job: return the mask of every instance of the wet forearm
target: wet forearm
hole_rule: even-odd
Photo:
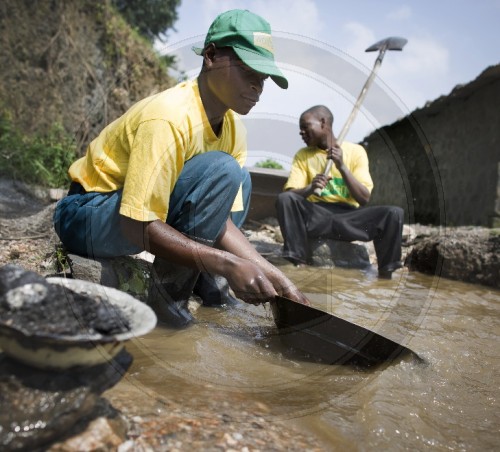
[[[167,259],[175,263],[191,268],[212,273],[220,273],[220,269],[233,264],[234,258],[228,253],[218,249],[196,242],[165,223],[158,220],[151,222],[139,222],[122,216],[122,229],[127,238],[133,243],[156,256]]]
[[[250,260],[256,262],[263,259],[253,246],[244,235],[234,224],[231,220],[227,220],[226,226],[216,242],[215,246],[220,249],[228,252],[243,259]]]

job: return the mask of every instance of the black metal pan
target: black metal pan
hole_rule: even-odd
[[[370,330],[310,306],[298,303],[286,298],[277,296],[271,304],[274,320],[279,331],[281,342],[288,347],[303,352],[305,357],[328,364],[353,364],[365,367],[376,365],[396,359],[411,355],[421,361],[417,354],[406,347]]]

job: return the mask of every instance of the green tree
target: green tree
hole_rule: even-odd
[[[284,168],[281,164],[270,158],[265,159],[267,160],[257,162],[254,166],[262,168],[281,169],[285,169]]]
[[[169,28],[173,28],[173,25],[178,18],[177,9],[180,4],[180,0],[112,0],[112,3],[129,24],[139,32],[143,36],[152,42],[156,38],[160,38]]]
[[[43,135],[39,134],[29,137],[25,135],[13,125],[11,115],[4,110],[0,110],[0,176],[4,176],[25,182],[50,187],[66,187],[69,181],[67,171],[72,162],[77,158],[76,146],[71,136],[66,132],[61,124],[54,123]]]

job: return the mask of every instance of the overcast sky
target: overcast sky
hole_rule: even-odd
[[[216,16],[225,10],[237,8],[248,9],[264,17],[271,25],[277,62],[290,82],[289,90],[282,90],[268,80],[259,104],[244,118],[249,134],[249,165],[270,156],[288,168],[292,156],[303,144],[298,135],[298,119],[302,111],[315,104],[325,104],[333,111],[335,118],[334,130],[338,134],[352,110],[355,101],[375,62],[377,52],[365,52],[366,48],[382,39],[392,36],[407,38],[408,42],[402,51],[387,52],[372,86],[346,140],[358,142],[378,127],[389,124],[442,95],[448,95],[456,85],[470,82],[489,66],[500,64],[500,0],[422,0],[418,1],[372,0],[337,1],[332,0],[182,0],[174,30],[168,33],[166,44],[157,47],[163,52],[177,55],[180,67],[188,77],[196,77],[202,61],[190,50],[192,45],[202,45],[209,26]]]

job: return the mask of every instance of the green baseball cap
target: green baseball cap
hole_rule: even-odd
[[[269,75],[278,86],[284,89],[288,88],[288,82],[274,61],[274,54],[270,24],[261,17],[247,10],[235,9],[222,13],[214,20],[209,29],[205,39],[204,48],[192,48],[196,54],[201,55],[208,44],[213,43],[219,47],[232,47],[239,58],[248,66],[258,72]]]

